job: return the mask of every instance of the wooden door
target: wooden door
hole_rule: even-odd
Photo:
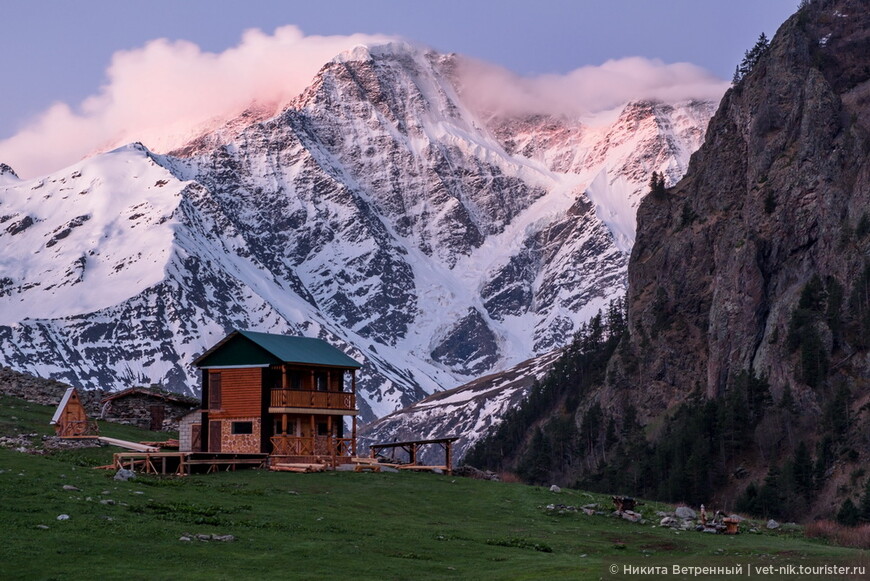
[[[208,452],[221,452],[221,438],[222,436],[221,421],[211,421],[209,424],[209,431]]]
[[[161,431],[163,428],[163,423],[165,415],[165,407],[162,405],[150,405],[150,425],[149,429],[153,431]]]
[[[202,428],[201,424],[192,424],[191,427],[191,451],[199,452],[202,448]]]

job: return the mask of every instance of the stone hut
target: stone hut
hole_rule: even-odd
[[[127,424],[154,431],[169,431],[178,429],[180,418],[199,406],[199,400],[153,387],[134,387],[110,395],[102,399],[101,418],[110,421]]]

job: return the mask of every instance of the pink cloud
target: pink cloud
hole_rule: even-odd
[[[508,70],[489,63],[467,59],[462,60],[461,75],[464,98],[481,111],[499,114],[551,114],[571,116],[583,116],[611,109],[632,100],[656,100],[671,102],[694,99],[719,100],[730,85],[700,67],[687,63],[666,64],[660,61],[641,57],[631,57],[606,62],[599,66],[585,66],[563,75],[543,75],[531,78],[519,76]]]
[[[76,109],[64,103],[55,103],[14,136],[0,142],[0,159],[12,166],[21,177],[40,175],[68,165],[94,152],[138,140],[156,151],[164,151],[181,145],[207,127],[225,122],[254,104],[262,108],[277,107],[301,93],[322,66],[338,54],[357,45],[385,42],[389,37],[359,34],[347,36],[305,36],[296,26],[283,26],[270,35],[258,30],[246,30],[238,45],[220,53],[203,52],[196,44],[185,41],[154,40],[140,48],[115,53],[106,73],[107,81],[96,94],[86,99]]]

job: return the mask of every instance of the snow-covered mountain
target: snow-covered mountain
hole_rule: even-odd
[[[195,392],[198,382],[190,361],[233,328],[324,337],[365,363],[359,382],[363,420],[378,418],[435,392],[514,365],[564,345],[581,323],[624,291],[627,255],[634,238],[634,212],[652,171],[663,171],[672,181],[682,175],[716,105],[710,102],[658,103],[637,102],[589,119],[493,116],[465,105],[456,58],[395,43],[349,50],[325,65],[305,92],[272,117],[254,110],[161,156],[138,143],[92,157],[46,177],[22,181],[7,166],[0,166],[0,364],[85,387],[120,389],[134,383],[161,383],[177,392]]]

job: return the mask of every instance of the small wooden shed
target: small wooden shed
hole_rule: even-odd
[[[98,435],[98,428],[96,422],[88,418],[84,407],[75,388],[70,386],[65,392],[50,422],[55,427],[56,435],[60,437],[78,437]]]

